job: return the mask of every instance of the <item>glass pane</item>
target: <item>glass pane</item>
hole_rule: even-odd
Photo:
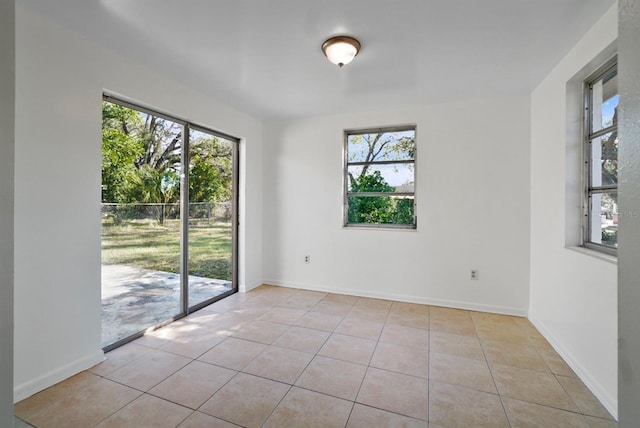
[[[180,164],[183,127],[179,124],[111,103],[103,102],[102,147],[102,345],[107,346],[175,316],[181,313],[180,271]]]
[[[605,245],[617,248],[618,214],[617,193],[613,192],[611,193],[603,193],[593,194],[590,199],[590,232],[591,242]]]
[[[414,163],[408,164],[361,165],[356,166],[352,165],[348,167],[348,188],[350,192],[414,192]]]
[[[410,225],[414,223],[414,197],[384,196],[348,196],[348,223],[387,224],[391,224]]]
[[[383,161],[412,160],[415,155],[415,130],[406,130],[408,131],[375,133],[352,135],[348,135],[347,140],[348,162],[364,162]]]
[[[592,132],[611,126],[617,123],[617,109],[619,101],[619,97],[617,85],[617,71],[614,69],[607,74],[601,79],[593,84],[591,89],[592,97]]]
[[[189,275],[189,305],[193,306],[217,296],[232,289],[232,158],[233,142],[218,137],[201,131],[191,131],[189,151],[189,243],[188,247]]]
[[[616,185],[618,181],[617,177],[618,173],[617,165],[618,149],[618,143],[617,132],[610,132],[592,140],[591,149],[591,188],[610,185]]]

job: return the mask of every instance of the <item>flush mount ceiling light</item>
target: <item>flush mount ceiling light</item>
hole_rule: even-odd
[[[352,37],[344,36],[336,36],[338,37],[333,37],[325,41],[322,46],[322,50],[329,61],[341,67],[346,64],[350,63],[358,53],[361,47],[360,42]]]

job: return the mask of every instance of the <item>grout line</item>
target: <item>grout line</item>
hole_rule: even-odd
[[[509,417],[509,414],[506,409],[503,398],[495,378],[494,372],[492,367],[489,363],[485,350],[485,347],[480,337],[477,325],[470,313],[471,321],[483,354],[485,363],[487,366],[496,390],[505,418],[510,427],[514,427]]]

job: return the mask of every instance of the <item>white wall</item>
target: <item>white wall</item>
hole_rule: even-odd
[[[241,202],[240,288],[251,288],[261,282],[261,176],[262,126],[260,122],[225,106],[113,52],[104,50],[75,33],[54,24],[19,5],[17,9],[15,204],[15,395],[16,401],[94,364],[102,358],[100,346],[100,231],[101,105],[103,90],[121,94],[148,106],[244,139],[241,149],[243,198]]]
[[[15,2],[11,0],[0,0],[0,164],[0,345],[0,426],[6,427],[13,426],[13,264],[14,239],[13,234],[14,216],[14,132],[15,46],[14,42],[15,16]]]
[[[619,81],[622,97],[621,101],[620,150],[619,154],[620,208],[623,215],[620,221],[619,277],[619,335],[620,339],[619,356],[619,427],[636,427],[640,418],[640,407],[638,403],[640,395],[640,337],[638,330],[640,323],[640,312],[637,307],[640,300],[640,266],[637,261],[640,250],[640,84],[640,52],[637,47],[640,36],[640,3],[635,0],[621,0],[619,14]]]
[[[531,94],[531,293],[530,318],[613,414],[617,414],[616,371],[617,310],[616,265],[609,261],[569,248],[578,243],[580,216],[579,199],[575,193],[581,189],[579,169],[581,150],[579,144],[581,109],[572,109],[568,103],[581,102],[580,95],[575,100],[575,77],[579,77],[587,71],[585,67],[597,56],[602,62],[612,49],[617,35],[617,11],[614,5],[577,44]]]
[[[527,311],[529,290],[529,98],[521,97],[438,105],[403,110],[272,123],[265,124],[264,177],[264,207],[263,266],[265,282],[280,285],[524,315]],[[347,229],[342,227],[343,187],[343,129],[417,123],[417,231]],[[471,267],[479,269],[481,278],[474,282],[469,279]],[[304,264],[305,254],[311,255],[311,264]]]

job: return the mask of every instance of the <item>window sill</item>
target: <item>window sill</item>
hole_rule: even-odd
[[[617,265],[618,260],[616,256],[611,255],[594,250],[580,246],[565,246],[566,249],[580,253],[612,264]]]
[[[367,230],[390,231],[398,231],[413,232],[417,231],[417,227],[394,227],[390,226],[360,225],[343,225],[342,228],[344,230]]]

